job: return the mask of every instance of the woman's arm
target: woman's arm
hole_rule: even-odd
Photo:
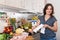
[[[46,24],[43,26],[46,28],[48,28],[55,32],[57,32],[58,26],[57,27],[57,22],[56,20],[52,28],[51,26],[50,26]]]

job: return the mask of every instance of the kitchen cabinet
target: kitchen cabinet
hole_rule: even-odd
[[[27,0],[18,0],[18,4],[19,2],[18,7],[20,8],[24,8],[25,10],[25,1]]]
[[[42,10],[45,4],[45,0],[23,0],[21,1],[21,0],[19,0],[19,8],[20,8],[20,5],[23,8],[27,10],[32,12],[42,12]],[[20,4],[21,4],[21,5]]]
[[[4,5],[5,4],[5,0],[0,0],[0,4]]]
[[[24,8],[24,0],[0,0],[0,4],[3,5],[4,5],[17,8]]]
[[[20,0],[0,0],[0,4],[3,5],[5,5],[13,7],[18,7],[19,2],[18,1]]]
[[[5,0],[5,5],[11,6],[14,7],[18,7],[19,2],[17,1],[19,0]]]
[[[33,12],[42,12],[43,9],[45,4],[45,0],[0,0],[0,4],[2,4],[13,7],[18,8],[26,9],[27,10]]]

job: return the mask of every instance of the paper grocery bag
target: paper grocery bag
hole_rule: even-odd
[[[31,36],[29,36],[24,40],[33,40],[35,39]]]

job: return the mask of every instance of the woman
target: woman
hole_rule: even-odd
[[[46,4],[46,5],[43,11],[44,15],[43,16],[39,16],[39,19],[40,21],[38,21],[38,25],[39,23],[40,22],[40,24],[44,24],[45,30],[45,34],[40,33],[40,40],[56,40],[56,36],[57,28],[57,21],[55,17],[53,16],[54,12],[54,8],[52,4]]]

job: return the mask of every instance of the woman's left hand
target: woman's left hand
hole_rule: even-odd
[[[49,25],[45,24],[43,25],[45,26],[43,27],[48,28]]]

